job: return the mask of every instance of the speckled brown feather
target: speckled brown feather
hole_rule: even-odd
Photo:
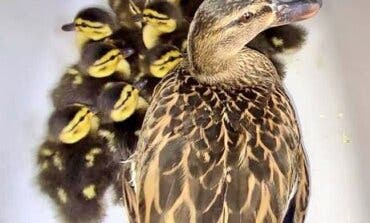
[[[267,87],[263,85],[223,88],[201,84],[184,69],[180,69],[173,74],[166,77],[157,87],[145,119],[138,147],[137,179],[137,197],[140,216],[138,222],[259,222],[282,222],[288,206],[290,196],[297,183],[298,176],[305,164],[300,162],[304,154],[300,144],[300,136],[294,112],[288,97],[279,82]],[[301,205],[297,206],[304,213],[307,193],[298,189]]]

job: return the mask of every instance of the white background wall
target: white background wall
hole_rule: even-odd
[[[324,7],[320,15],[303,24],[310,30],[309,40],[305,48],[298,54],[288,58],[289,64],[287,87],[295,102],[302,126],[304,139],[311,165],[312,183],[312,195],[307,223],[367,223],[369,218],[370,196],[370,146],[370,106],[368,97],[370,88],[370,71],[369,14],[370,2],[365,0],[349,1],[324,0]],[[77,11],[83,7],[98,3],[98,0],[62,1],[39,0],[35,1],[11,0],[2,0],[0,4],[0,163],[0,222],[57,222],[49,201],[39,193],[34,181],[35,167],[35,152],[44,135],[47,118],[51,111],[48,93],[62,73],[64,67],[76,61],[77,55],[73,42],[73,35],[60,31],[60,26],[72,19]],[[123,217],[120,208],[109,210],[106,222],[122,222]]]

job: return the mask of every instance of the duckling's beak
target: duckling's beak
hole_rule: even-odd
[[[76,28],[74,23],[68,23],[70,24],[66,24],[61,27],[62,30],[65,31],[75,31],[75,27]]]
[[[283,25],[307,19],[315,15],[320,9],[322,5],[322,0],[274,0],[272,1],[273,7],[276,11],[276,21],[273,25],[278,26]]]
[[[149,81],[147,79],[143,79],[138,81],[137,81],[133,83],[133,86],[140,91],[144,89],[148,83]]]
[[[129,57],[135,53],[135,50],[131,48],[127,47],[128,48],[124,48],[120,50],[123,57],[125,58]]]

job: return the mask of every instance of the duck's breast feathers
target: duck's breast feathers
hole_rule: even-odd
[[[282,219],[295,175],[294,167],[295,151],[299,144],[299,135],[294,114],[287,98],[282,89],[273,90],[262,87],[224,90],[213,86],[202,85],[193,77],[179,69],[176,73],[166,76],[156,89],[144,122],[138,146],[140,157],[137,164],[138,170],[137,184],[138,188],[139,205],[142,209],[142,222],[158,222],[172,218],[176,222],[191,222],[191,220],[213,222],[218,222],[222,218],[230,219],[224,222],[251,222],[274,219],[278,221]]]

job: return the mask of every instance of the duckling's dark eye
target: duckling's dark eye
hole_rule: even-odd
[[[244,13],[239,19],[238,22],[241,23],[245,23],[250,21],[250,20],[253,16],[253,14],[249,12],[246,12],[248,13]]]

